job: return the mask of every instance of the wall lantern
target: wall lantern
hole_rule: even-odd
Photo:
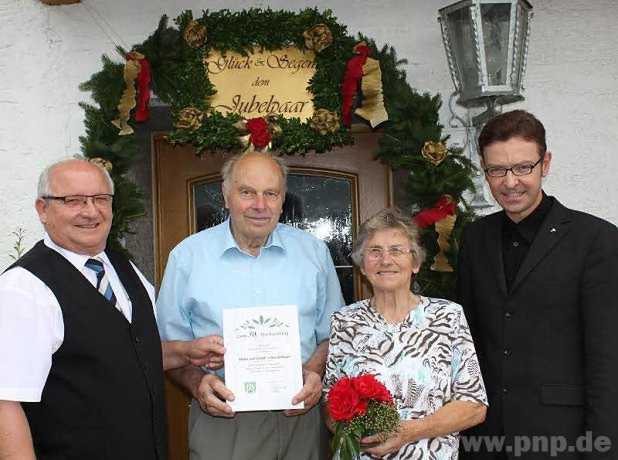
[[[488,110],[476,119],[482,123],[493,116],[495,104],[509,103],[523,99],[522,92],[522,85],[526,64],[530,21],[532,14],[532,6],[527,0],[462,0],[439,10],[439,20],[449,68],[454,85],[459,97],[457,102],[464,107],[485,105]]]
[[[468,149],[468,154],[471,161],[479,166],[478,144],[477,139],[479,130],[489,119],[498,114],[495,106],[523,100],[523,81],[526,65],[532,6],[527,0],[462,0],[438,10],[439,20],[449,69],[455,89],[449,101],[449,108],[452,116],[449,122],[450,127],[457,127],[457,121],[466,129],[466,139],[464,147]],[[481,169],[474,178],[476,192],[471,201],[471,205],[476,208],[492,207],[492,203],[488,201]],[[467,121],[456,114],[452,104],[456,96],[459,104],[467,109]],[[471,116],[472,108],[484,106],[485,111],[475,116]]]

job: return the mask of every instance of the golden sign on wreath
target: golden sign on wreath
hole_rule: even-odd
[[[246,56],[233,52],[222,53],[213,49],[204,61],[209,80],[218,91],[210,100],[211,107],[222,113],[236,113],[246,118],[264,117],[268,115],[281,115],[287,118],[297,117],[304,121],[312,117],[314,111],[311,92],[307,88],[316,68],[314,52],[304,52],[293,46],[273,51],[255,51]]]

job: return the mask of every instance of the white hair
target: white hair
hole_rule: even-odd
[[[284,193],[287,188],[287,182],[288,168],[284,161],[281,157],[273,155],[269,153],[247,151],[246,152],[235,155],[227,160],[223,166],[221,171],[223,182],[222,186],[224,194],[230,189],[234,168],[237,162],[247,155],[254,153],[258,153],[273,160],[279,168],[282,177],[283,189]]]
[[[52,193],[50,185],[51,174],[55,168],[69,162],[75,162],[73,161],[83,162],[96,167],[101,171],[110,188],[112,195],[114,192],[114,183],[108,171],[100,165],[90,161],[85,157],[81,155],[74,155],[74,156],[62,159],[47,166],[41,173],[39,177],[37,189],[37,198],[42,198],[46,196],[50,196]]]
[[[426,257],[426,252],[421,245],[419,231],[417,226],[410,217],[406,216],[397,208],[385,208],[369,218],[361,225],[351,256],[352,260],[357,266],[362,267],[363,253],[367,241],[378,231],[392,229],[402,231],[408,239],[412,255],[416,263],[422,265]]]

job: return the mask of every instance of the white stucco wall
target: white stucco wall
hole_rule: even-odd
[[[441,93],[446,101],[441,113],[444,125],[449,119],[446,102],[453,88],[448,72],[436,19],[437,9],[454,2],[450,0],[357,0],[252,2],[237,0],[218,1],[122,0],[86,0],[81,4],[59,7],[45,6],[37,0],[0,0],[0,233],[0,270],[9,265],[14,239],[10,233],[20,227],[26,230],[26,247],[43,235],[33,207],[36,180],[41,169],[50,162],[79,151],[78,137],[83,133],[83,113],[77,103],[88,98],[77,86],[100,68],[100,54],[113,54],[114,46],[110,37],[126,46],[141,42],[155,29],[161,15],[165,13],[172,17],[188,7],[198,15],[202,9],[240,9],[252,6],[295,9],[313,6],[332,9],[341,22],[347,24],[350,32],[361,32],[375,39],[379,45],[388,43],[395,47],[400,57],[410,60],[407,68],[410,84],[418,89]],[[545,123],[554,160],[545,189],[569,206],[589,211],[618,224],[618,189],[614,177],[618,169],[618,157],[615,152],[618,141],[618,63],[616,48],[618,13],[618,2],[614,0],[531,0],[535,8],[526,81],[526,100],[509,108],[521,107],[532,111]],[[453,131],[453,141],[461,137],[461,129]]]

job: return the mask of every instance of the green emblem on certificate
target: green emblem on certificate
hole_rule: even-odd
[[[256,382],[245,382],[244,384],[244,388],[245,392],[251,394],[251,393],[255,393],[256,389]]]
[[[248,329],[254,330],[260,328],[279,328],[283,327],[286,328],[290,326],[274,317],[266,317],[262,315],[258,315],[260,317],[247,320],[242,323],[239,327],[241,329],[250,330]]]

